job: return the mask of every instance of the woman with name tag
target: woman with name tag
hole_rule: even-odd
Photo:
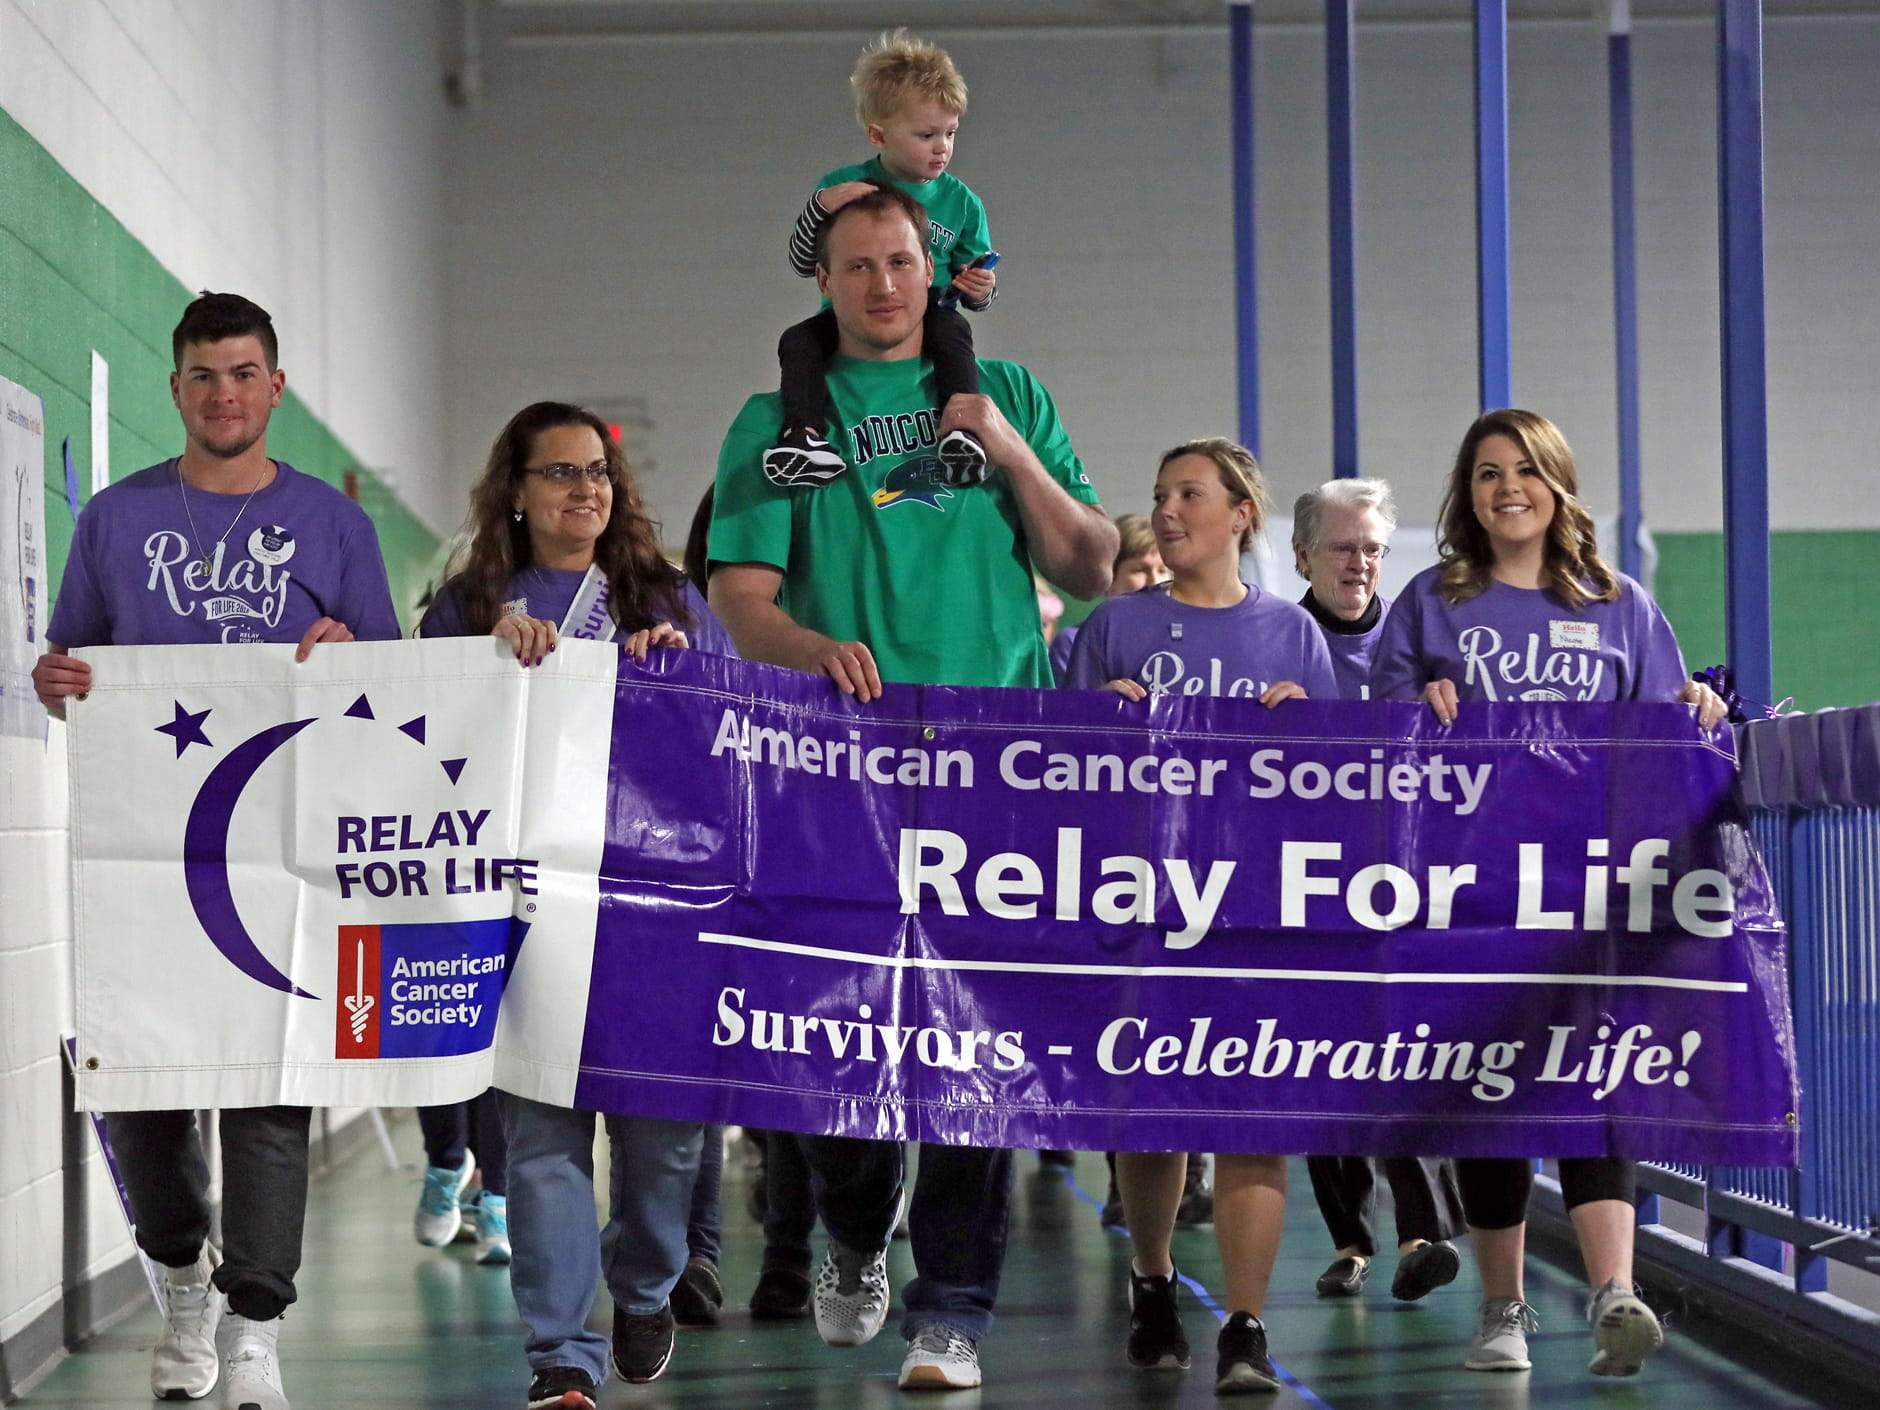
[[[1457,454],[1439,517],[1439,564],[1418,575],[1392,606],[1373,663],[1369,689],[1374,700],[1425,700],[1445,724],[1455,719],[1461,702],[1664,700],[1693,704],[1706,731],[1727,711],[1717,694],[1687,677],[1670,624],[1639,585],[1599,557],[1591,517],[1579,501],[1573,454],[1556,426],[1533,412],[1505,409],[1486,413],[1471,426]],[[1589,1368],[1597,1375],[1630,1376],[1664,1339],[1657,1321],[1632,1283],[1635,1165],[1601,1157],[1559,1160],[1560,1183],[1593,1291],[1588,1311],[1596,1349]],[[1534,1167],[1528,1159],[1458,1159],[1457,1173],[1484,1293],[1479,1330],[1464,1365],[1476,1371],[1518,1371],[1530,1368],[1525,1335],[1539,1327],[1522,1289],[1525,1220]]]
[[[499,434],[472,497],[469,546],[419,627],[422,637],[493,634],[510,643],[522,668],[540,665],[563,637],[613,640],[642,663],[650,649],[688,647],[735,656],[731,641],[694,586],[666,561],[622,452],[606,423],[589,410],[544,401],[522,409]],[[701,1153],[701,1126],[603,1112],[612,1155],[608,1224],[596,1237],[593,1180],[594,1112],[555,1107],[505,1092],[499,1094],[509,1137],[508,1176],[513,1292],[528,1333],[529,1410],[591,1410],[610,1361],[622,1378],[640,1384],[658,1377],[672,1353],[674,1321],[669,1299],[688,1263],[687,1226]],[[603,1269],[615,1307],[612,1342],[584,1325]]]
[[[1234,695],[1257,699],[1269,709],[1290,698],[1337,698],[1332,659],[1317,625],[1304,609],[1242,580],[1239,560],[1260,530],[1269,499],[1252,453],[1228,440],[1210,437],[1178,446],[1163,456],[1155,482],[1152,526],[1171,580],[1104,601],[1084,624],[1073,647],[1066,686],[1110,689],[1133,701],[1164,694]],[[1268,1355],[1261,1313],[1278,1250],[1287,1194],[1284,1156],[1216,1153],[1214,1220],[1226,1282],[1227,1319],[1217,1338],[1217,1392],[1277,1391],[1280,1381]],[[1179,1370],[1190,1364],[1179,1308],[1170,1239],[1183,1193],[1185,1154],[1118,1152],[1117,1178],[1134,1255],[1128,1285],[1131,1320],[1126,1356],[1137,1368]]]

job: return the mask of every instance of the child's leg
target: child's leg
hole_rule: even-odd
[[[942,413],[951,397],[962,394],[975,395],[979,390],[978,368],[971,329],[965,317],[955,309],[940,307],[938,290],[931,290],[923,327],[923,352],[934,364],[937,397]],[[962,487],[983,483],[989,468],[983,447],[972,432],[961,429],[946,433],[936,449],[950,485]]]
[[[763,455],[763,471],[772,482],[784,486],[821,486],[841,474],[848,465],[823,436],[828,412],[826,365],[838,346],[838,330],[832,310],[826,309],[786,330],[779,342],[780,385],[783,414],[778,443]]]
[[[838,329],[832,309],[825,309],[785,330],[778,343],[784,430],[793,427],[822,431],[828,407],[826,364],[838,346]]]

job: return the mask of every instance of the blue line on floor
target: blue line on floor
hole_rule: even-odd
[[[1271,1362],[1281,1381],[1308,1404],[1322,1410],[1333,1410],[1327,1403],[1276,1360]],[[1177,1270],[1178,1280],[1193,1293],[1199,1302],[1219,1320],[1224,1322],[1227,1314],[1203,1285]],[[1059,1167],[1068,1186],[1076,1196],[1101,1211],[1103,1203],[1083,1189],[1069,1168]],[[1129,1233],[1125,1227],[1117,1226],[1111,1231],[1127,1239]]]

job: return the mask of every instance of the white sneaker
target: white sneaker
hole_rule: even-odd
[[[282,1386],[277,1344],[282,1323],[280,1318],[259,1322],[231,1314],[228,1320],[232,1329],[224,1383],[224,1410],[292,1410]]]
[[[460,1197],[474,1170],[474,1156],[466,1151],[462,1168],[428,1167],[414,1218],[414,1234],[419,1243],[427,1247],[443,1247],[451,1243],[463,1223]]]
[[[977,1388],[983,1383],[974,1341],[947,1325],[932,1324],[922,1327],[909,1341],[897,1384],[904,1390],[953,1390]]]
[[[195,1264],[167,1270],[162,1285],[165,1308],[165,1328],[154,1349],[151,1374],[152,1395],[161,1400],[199,1399],[209,1394],[220,1377],[220,1362],[215,1343],[216,1330],[225,1309],[222,1294],[211,1284],[211,1276],[217,1261],[213,1249],[205,1245]]]
[[[1588,1367],[1594,1375],[1626,1377],[1636,1374],[1647,1356],[1663,1345],[1664,1335],[1657,1318],[1632,1288],[1615,1279],[1600,1288],[1589,1301],[1587,1317],[1592,1326],[1596,1352]]]
[[[885,1248],[870,1255],[854,1251],[831,1237],[815,1283],[813,1298],[815,1320],[820,1335],[827,1344],[838,1347],[860,1347],[874,1338],[885,1323],[890,1297]]]

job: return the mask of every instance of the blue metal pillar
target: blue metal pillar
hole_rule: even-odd
[[[1260,445],[1260,401],[1257,305],[1257,239],[1254,202],[1254,116],[1252,54],[1253,0],[1233,0],[1229,7],[1231,72],[1230,96],[1236,309],[1236,355],[1238,386],[1239,439],[1257,458]]]
[[[1639,351],[1637,323],[1636,250],[1634,186],[1630,0],[1608,0],[1607,44],[1615,359],[1620,507],[1619,526],[1619,555],[1621,571],[1637,579],[1641,573],[1642,488],[1640,470]]]
[[[1726,568],[1727,651],[1738,691],[1753,702],[1773,702],[1771,582],[1768,514],[1763,223],[1762,90],[1762,17],[1760,0],[1717,0],[1722,402]]]
[[[1510,406],[1511,345],[1508,162],[1506,0],[1475,0],[1473,33],[1476,160],[1478,312],[1478,391],[1481,410]]]
[[[1359,474],[1357,403],[1357,364],[1353,110],[1353,0],[1325,0],[1328,188],[1328,233],[1331,318],[1332,416],[1333,476],[1354,477]]]

